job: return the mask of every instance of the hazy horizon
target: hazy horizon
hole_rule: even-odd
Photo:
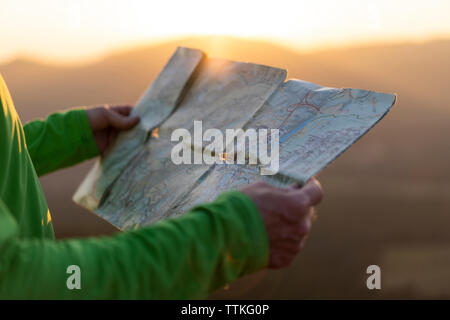
[[[333,45],[307,49],[301,49],[278,42],[274,40],[225,35],[192,35],[169,37],[152,41],[129,44],[110,48],[104,51],[90,57],[76,60],[70,59],[51,59],[31,54],[19,53],[6,59],[0,59],[0,66],[4,66],[19,60],[24,60],[39,64],[59,66],[76,67],[97,63],[111,56],[148,48],[180,43],[181,46],[192,41],[213,41],[222,42],[247,41],[252,43],[256,43],[269,45],[283,49],[299,55],[319,54],[331,51],[341,51],[365,48],[376,48],[398,46],[417,46],[435,43],[445,41],[450,41],[450,33],[448,36],[434,37],[422,40],[412,40],[398,39],[383,41],[373,41],[354,43],[343,43],[340,45]]]
[[[145,45],[150,45],[182,38],[197,36],[229,36],[269,42],[286,47],[297,52],[303,52],[377,44],[401,42],[420,42],[443,38],[450,38],[450,2],[444,0],[414,1],[399,0],[394,2],[387,0],[371,1],[343,0],[338,3],[332,0],[308,1],[295,1],[281,0],[275,4],[264,1],[230,1],[226,3],[197,0],[187,2],[171,0],[155,5],[145,1],[135,0],[131,1],[117,0],[70,1],[44,0],[37,2],[26,0],[4,0],[2,4],[0,37],[2,45],[0,52],[0,65],[18,57],[29,57],[35,60],[67,64],[72,63],[78,64],[99,59],[110,52]]]

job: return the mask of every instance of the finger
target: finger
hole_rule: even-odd
[[[270,257],[269,263],[268,266],[271,269],[280,269],[286,267],[289,263],[284,261],[282,258],[283,257],[276,256],[274,257]]]
[[[312,178],[306,185],[302,187],[299,191],[304,200],[308,206],[313,206],[319,203],[322,199],[323,195],[322,188],[320,184],[316,179]]]
[[[109,122],[112,127],[119,129],[129,129],[135,126],[139,121],[139,117],[135,116],[125,116],[112,110],[106,109],[106,115]]]
[[[306,236],[310,231],[312,224],[312,222],[310,218],[309,217],[305,219],[296,227],[296,232],[300,238],[302,238]]]
[[[303,250],[303,249],[308,238],[308,235],[306,235],[300,242],[298,245],[298,249],[299,251]]]
[[[276,254],[271,256],[269,260],[269,268],[274,269],[278,269],[286,267],[290,265],[294,259],[296,255],[295,253],[287,253],[283,254]]]
[[[318,217],[317,210],[315,207],[311,207],[309,215],[310,219],[311,222],[315,222],[316,221]]]
[[[289,185],[288,189],[297,190],[295,189],[300,189],[301,187],[301,183],[299,182],[295,182],[293,183],[290,185]]]
[[[301,243],[302,243],[304,238],[301,239],[297,241],[293,241],[285,242],[281,244],[279,244],[277,249],[291,256],[295,256],[301,249]]]
[[[134,108],[130,105],[117,105],[115,106],[111,106],[110,109],[111,110],[125,116],[129,116],[133,109]]]
[[[277,237],[275,237],[284,242],[297,242],[301,241],[303,236],[304,236],[304,232],[302,227],[300,227],[300,223],[296,223],[295,225],[292,225],[290,229]]]

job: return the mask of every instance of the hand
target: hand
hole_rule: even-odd
[[[119,132],[134,127],[139,122],[139,118],[136,116],[129,116],[133,106],[126,105],[112,106],[104,105],[87,109],[87,115],[97,146],[101,155],[102,155],[107,148],[114,142]]]
[[[317,180],[313,178],[303,187],[292,186],[288,188],[278,188],[261,181],[253,184],[242,189],[241,192],[249,196],[255,203],[259,210],[266,228],[269,241],[270,252],[269,257],[269,268],[281,268],[290,265],[297,254],[303,247],[315,215],[315,207],[321,200],[323,195],[321,185]]]

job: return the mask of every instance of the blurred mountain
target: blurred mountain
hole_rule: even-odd
[[[362,88],[398,94],[398,103],[390,115],[376,128],[379,152],[371,150],[363,153],[378,158],[384,152],[391,151],[400,152],[408,160],[400,166],[409,166],[422,155],[440,147],[435,141],[446,132],[450,111],[450,95],[447,88],[450,81],[450,39],[419,44],[376,45],[367,47],[331,50],[316,53],[302,54],[273,44],[228,37],[204,37],[183,39],[114,53],[95,63],[76,67],[66,67],[46,65],[23,59],[16,60],[0,67],[14,98],[18,111],[24,121],[44,115],[57,109],[72,106],[111,103],[134,102],[157,75],[178,45],[202,49],[210,55],[235,60],[259,63],[288,69],[288,77],[311,81],[325,86]],[[422,175],[440,177],[442,166],[449,163],[448,153],[433,160],[439,165],[425,168],[419,163],[412,170],[424,171]],[[399,174],[398,167],[391,163],[389,174]],[[355,170],[353,162],[350,169]],[[391,146],[394,150],[385,150]],[[446,153],[448,148],[440,151]],[[362,162],[367,163],[364,156]]]
[[[211,56],[270,65],[287,69],[289,78],[297,78],[327,86],[361,88],[398,94],[397,104],[379,124],[320,175],[326,194],[325,200],[320,209],[321,217],[305,251],[291,269],[243,280],[226,292],[217,293],[216,297],[282,298],[409,297],[422,297],[420,287],[434,281],[427,270],[417,271],[422,282],[416,283],[414,279],[394,291],[387,291],[377,297],[365,289],[365,274],[362,265],[376,264],[397,265],[392,259],[397,248],[439,244],[450,247],[450,168],[450,91],[450,40],[432,41],[420,44],[406,43],[357,47],[302,53],[270,43],[229,37],[199,37],[182,39],[116,52],[94,63],[78,66],[60,66],[43,64],[25,59],[18,59],[0,67],[23,122],[71,106],[111,103],[135,102],[162,68],[177,46],[185,46],[202,49]],[[71,203],[71,196],[86,173],[91,162],[80,166],[52,174],[41,179],[54,219],[58,237],[104,234],[114,231],[109,225]],[[432,291],[432,296],[450,297],[450,290]],[[336,269],[336,276],[326,268]]]

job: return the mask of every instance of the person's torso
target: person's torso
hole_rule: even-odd
[[[54,234],[49,210],[38,178],[27,150],[24,132],[19,118],[5,83],[0,74],[0,189],[0,198],[8,208],[18,223],[19,229],[19,237],[24,238],[54,238]]]

